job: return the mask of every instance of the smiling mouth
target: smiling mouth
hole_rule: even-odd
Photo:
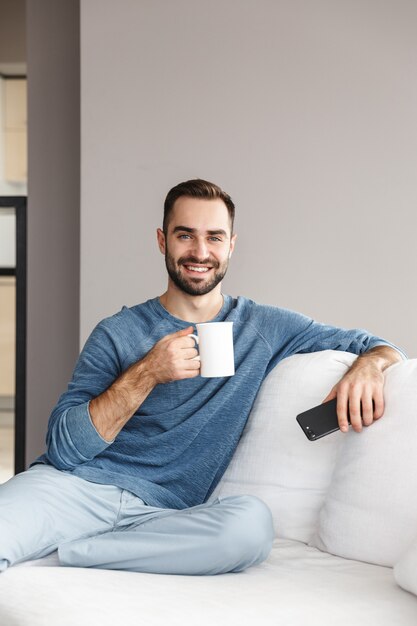
[[[208,272],[211,268],[206,266],[201,266],[188,264],[184,264],[184,266],[188,271],[192,272],[196,272],[201,274],[204,273]]]

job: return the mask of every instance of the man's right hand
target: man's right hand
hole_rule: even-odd
[[[142,363],[155,382],[155,384],[166,383],[198,376],[200,372],[200,362],[194,338],[189,336],[194,330],[192,326],[168,335],[159,340],[142,360]]]
[[[104,439],[111,442],[116,436],[157,384],[199,376],[200,368],[200,360],[195,358],[198,354],[194,339],[189,336],[194,328],[190,327],[164,337],[156,343],[143,359],[133,364],[105,391],[90,402],[89,409],[92,421],[97,430]]]

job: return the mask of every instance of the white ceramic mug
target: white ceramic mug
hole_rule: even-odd
[[[234,360],[233,335],[233,322],[208,322],[206,323],[197,323],[196,325],[198,336],[194,334],[188,335],[194,338],[198,345],[199,353],[199,357],[201,364],[200,375],[203,377],[225,377],[234,375],[235,371]]]

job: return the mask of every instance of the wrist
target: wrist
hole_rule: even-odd
[[[113,392],[125,400],[126,407],[129,409],[134,406],[136,411],[137,406],[142,403],[144,396],[146,397],[152,390],[156,386],[157,382],[150,368],[147,366],[146,357],[145,358],[131,365],[118,380],[117,379],[109,389],[110,392]]]
[[[151,352],[150,351],[145,357],[133,365],[134,371],[137,378],[149,392],[158,384],[161,382],[158,377],[158,372],[154,364]]]
[[[360,355],[354,365],[358,367],[367,365],[375,367],[381,372],[382,372],[393,364],[402,361],[402,358],[398,351],[386,345],[381,345],[375,347]]]
[[[98,432],[107,442],[111,443],[126,423],[135,413],[155,386],[154,380],[143,362],[138,362],[129,367],[110,387],[96,398],[90,401],[90,413],[91,419]]]

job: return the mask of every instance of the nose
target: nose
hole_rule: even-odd
[[[200,260],[204,260],[205,259],[209,256],[207,244],[204,238],[202,237],[196,237],[193,241],[193,252],[196,257]]]

